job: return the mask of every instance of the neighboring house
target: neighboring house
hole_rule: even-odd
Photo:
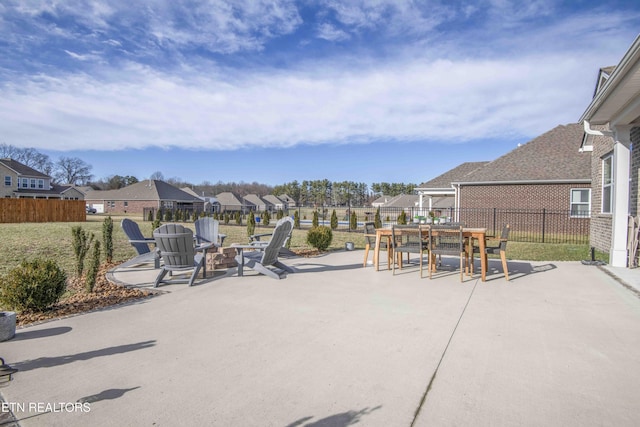
[[[558,126],[460,178],[452,183],[457,192],[458,208],[462,209],[479,208],[545,209],[570,211],[571,216],[580,217],[588,217],[590,211],[591,159],[588,154],[576,154],[582,143],[584,132],[580,124],[567,124]]]
[[[415,190],[419,196],[419,208],[423,215],[431,211],[437,215],[441,215],[442,211],[448,209],[457,207],[456,188],[452,183],[463,180],[471,173],[483,167],[490,162],[484,161],[479,162],[466,162],[420,185]]]
[[[220,211],[220,206],[217,199],[214,197],[202,195],[198,195],[192,188],[188,187],[182,187],[181,190],[204,201],[204,211],[211,213]]]
[[[59,199],[80,200],[84,199],[84,194],[71,185],[57,185],[52,183],[52,178],[49,176],[23,164],[13,159],[5,158],[0,160],[0,176],[2,176],[3,182],[0,192],[0,197],[9,198],[28,198]]]
[[[233,193],[229,192],[224,192],[218,194],[215,196],[220,206],[220,212],[230,212],[243,211],[243,204]]]
[[[639,190],[640,148],[640,36],[638,36],[617,66],[600,70],[598,78],[597,89],[591,102],[580,119],[586,133],[595,137],[590,144],[585,143],[582,152],[591,150],[593,189],[591,245],[610,254],[609,265],[616,267],[628,267],[628,225],[629,215],[636,217],[640,212],[638,192]]]
[[[281,194],[283,195],[276,196],[285,203],[285,209],[288,209],[297,207],[296,201],[292,198],[286,194]]]
[[[272,210],[272,205],[268,203],[257,195],[255,194],[248,194],[243,199],[243,204],[246,210],[250,211],[261,212],[269,210]]]
[[[288,208],[288,204],[276,196],[274,195],[267,195],[262,198],[266,203],[267,203],[274,207],[273,208],[273,209],[286,211]]]
[[[164,210],[179,210],[195,212],[201,212],[204,208],[204,201],[172,185],[160,180],[144,180],[120,189],[103,191],[95,190],[87,193],[86,198],[87,204],[97,209],[98,212],[107,213],[138,213],[143,214],[145,209]]]

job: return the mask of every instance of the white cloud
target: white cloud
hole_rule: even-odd
[[[545,57],[554,67],[539,67],[541,57],[532,56],[510,61],[441,61],[425,63],[418,60],[372,67],[356,72],[342,69],[322,70],[272,71],[248,72],[225,81],[218,76],[192,75],[172,76],[137,67],[127,70],[110,82],[97,81],[86,75],[77,75],[64,79],[46,78],[21,82],[0,91],[0,125],[3,129],[3,142],[36,148],[77,149],[114,149],[177,146],[200,149],[232,149],[249,146],[289,146],[301,143],[315,144],[383,139],[458,141],[509,135],[534,136],[558,124],[577,120],[589,97],[592,81],[576,78],[585,64],[561,57]]]

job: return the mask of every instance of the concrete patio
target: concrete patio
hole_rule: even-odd
[[[460,283],[457,272],[420,279],[415,268],[406,268],[399,275],[362,267],[362,250],[285,260],[298,271],[279,281],[247,272],[244,278],[219,273],[191,288],[184,285],[162,286],[163,294],[126,305],[19,329],[15,338],[0,344],[0,356],[20,370],[11,383],[0,388],[5,408],[12,409],[21,426],[115,426],[132,425],[295,426],[464,426],[468,425],[635,426],[640,424],[637,398],[640,394],[640,297],[600,268],[573,262],[510,262],[511,282],[506,282],[499,270],[499,261],[492,260],[487,283],[475,278]],[[157,275],[152,269],[140,268],[115,271],[114,278],[125,283],[149,285]]]

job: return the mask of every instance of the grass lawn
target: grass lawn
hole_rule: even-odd
[[[80,225],[86,230],[95,234],[96,238],[102,240],[102,226],[105,215],[89,215],[86,222],[76,223],[34,223],[0,224],[0,256],[3,261],[0,265],[0,275],[4,274],[23,260],[39,257],[55,260],[71,277],[73,273],[74,257],[72,249],[72,227]],[[576,261],[590,258],[588,245],[528,243],[509,242],[507,253],[509,259],[537,261]],[[112,216],[114,223],[114,261],[123,261],[134,256],[135,252],[128,242],[120,226],[120,222],[125,216]],[[361,231],[355,232],[335,231],[333,235],[333,240],[329,250],[343,250],[346,242],[353,242],[356,249],[363,249],[366,242]],[[220,232],[226,234],[225,246],[235,243],[244,243],[248,242],[246,226],[228,225],[220,225]],[[291,246],[292,250],[308,250],[312,249],[306,242],[306,230],[295,229],[293,234]],[[152,236],[151,223],[141,221],[139,216],[130,217],[139,223],[143,233],[147,236]],[[257,227],[255,233],[268,232],[271,227]],[[607,261],[606,254],[598,254],[598,259]],[[193,229],[193,223],[184,223]]]

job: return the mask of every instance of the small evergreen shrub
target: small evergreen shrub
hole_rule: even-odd
[[[85,280],[85,285],[87,292],[91,293],[94,289],[100,264],[100,241],[95,241],[93,248],[92,255],[90,259]]]
[[[296,228],[300,228],[300,216],[298,211],[295,211],[294,214],[294,227]]]
[[[308,230],[307,237],[307,243],[313,247],[321,251],[326,250],[330,246],[332,239],[332,232],[330,227],[322,226],[315,226]]]
[[[319,224],[319,218],[318,211],[316,210],[314,210],[313,214],[312,223],[312,227],[317,227]]]
[[[113,248],[113,221],[110,215],[103,221],[103,241],[105,254],[105,258],[107,263],[111,263],[112,262],[114,246]]]
[[[73,251],[76,258],[76,271],[77,277],[81,277],[84,270],[84,261],[94,238],[94,234],[86,232],[81,226],[74,226],[72,229],[72,239]]]
[[[224,216],[224,221],[225,225],[228,225],[230,221],[230,215],[227,213],[225,213]]]
[[[235,215],[235,221],[237,225],[242,225],[242,219],[241,212],[239,211],[237,211]]]
[[[247,235],[250,236],[254,234],[255,234],[256,221],[255,218],[253,211],[251,211],[248,218],[247,223]]]
[[[42,311],[57,302],[66,290],[66,273],[52,260],[35,259],[31,261],[24,261],[18,266],[9,271],[2,281],[0,288],[0,303],[4,306],[17,311],[31,310],[36,311]]]
[[[332,212],[332,214],[330,220],[330,225],[332,230],[336,230],[338,227],[338,219],[337,214],[335,208]]]
[[[268,226],[270,223],[271,218],[269,213],[268,211],[264,211],[262,218],[262,221],[264,226]]]
[[[406,225],[407,223],[406,212],[403,210],[400,214],[397,219],[397,223],[400,225]]]
[[[374,219],[374,227],[376,228],[380,228],[382,227],[382,223],[380,213],[380,208],[378,207],[375,214]]]
[[[165,213],[164,221],[165,220],[167,222],[173,221],[173,214],[172,210],[167,210]]]
[[[350,218],[350,229],[352,230],[356,230],[357,228],[357,215],[355,211],[352,211]]]

